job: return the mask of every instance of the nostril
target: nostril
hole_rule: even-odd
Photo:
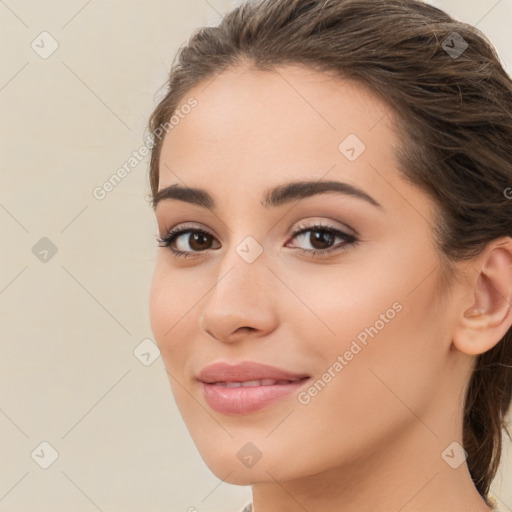
[[[234,332],[239,332],[241,329],[243,333],[245,329],[246,330],[252,331],[256,330],[255,328],[248,326],[243,326],[245,327],[241,327],[235,330],[237,331]]]

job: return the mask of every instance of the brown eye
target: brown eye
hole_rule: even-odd
[[[316,249],[324,249],[328,248],[333,244],[336,237],[333,233],[323,230],[317,230],[315,231],[311,231],[309,238],[309,243]]]
[[[183,257],[212,248],[211,245],[215,238],[210,234],[202,230],[190,228],[172,230],[166,237],[158,239],[160,246],[168,248],[177,256],[183,256]]]
[[[208,245],[212,243],[213,237],[207,233],[201,232],[190,232],[188,239],[185,237],[190,247],[194,250],[200,251],[209,248]]]
[[[343,232],[332,226],[317,224],[313,226],[304,228],[300,228],[293,234],[293,239],[301,239],[307,242],[312,248],[297,248],[302,252],[314,255],[326,253],[349,248],[356,245],[357,239],[352,235]],[[341,242],[334,246],[333,245],[336,239],[341,239]]]

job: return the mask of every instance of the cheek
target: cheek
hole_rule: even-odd
[[[413,291],[410,283],[421,282],[420,271],[404,280],[393,279],[388,282],[369,276],[363,286],[352,278],[345,280],[346,290],[330,285],[323,288],[321,299],[314,302],[315,294],[310,290],[306,300],[317,305],[316,313],[327,324],[335,335],[322,328],[323,336],[315,335],[312,324],[307,331],[302,325],[302,339],[315,339],[317,343],[302,347],[315,372],[316,381],[301,398],[310,421],[317,425],[335,423],[354,440],[372,434],[376,441],[386,432],[390,433],[417,419],[411,410],[420,415],[434,397],[436,389],[442,386],[444,369],[443,361],[450,342],[448,326],[440,311],[439,298],[432,279],[426,280]]]
[[[387,267],[382,257],[379,266],[365,262],[358,271],[351,267],[351,272],[341,271],[334,276],[333,268],[319,268],[314,275],[294,279],[294,291],[308,307],[309,311],[302,306],[294,312],[295,340],[299,340],[301,354],[308,360],[316,378],[321,378],[314,400],[319,407],[328,408],[330,400],[344,410],[360,409],[361,421],[367,413],[362,397],[367,400],[367,405],[378,410],[390,399],[399,402],[393,395],[393,390],[402,397],[416,403],[429,397],[428,387],[442,381],[443,360],[450,341],[449,327],[443,314],[435,284],[435,272],[425,279],[435,266],[424,258],[421,265],[405,265],[413,260],[410,254],[401,259],[394,256]],[[290,316],[294,308],[290,307],[282,314]],[[319,397],[325,394],[325,401]],[[332,391],[324,392],[324,387]]]
[[[149,305],[150,321],[155,340],[161,352],[166,368],[177,367],[181,360],[186,357],[187,348],[192,344],[186,340],[190,340],[190,322],[197,322],[197,312],[194,306],[199,303],[201,295],[199,290],[191,284],[191,279],[182,273],[166,270],[164,264],[157,262],[151,284],[149,299]]]
[[[400,301],[402,292],[396,284],[383,282],[382,277],[383,268],[374,271],[368,262],[362,262],[358,265],[345,264],[337,269],[331,266],[320,267],[309,273],[293,269],[282,279],[293,284],[293,291],[299,302],[293,296],[287,301],[281,300],[279,304],[282,318],[294,320],[293,324],[298,326],[298,335],[293,338],[304,345],[302,349],[306,352],[315,353],[320,361],[325,356],[333,356],[350,349],[351,341],[357,339],[362,343],[369,339],[375,331],[387,330],[389,324],[395,322],[402,308]]]

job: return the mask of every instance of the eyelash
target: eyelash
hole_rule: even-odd
[[[292,235],[292,239],[304,233],[311,231],[321,231],[329,233],[337,237],[344,239],[345,242],[341,245],[334,246],[328,249],[310,249],[296,248],[301,252],[311,256],[318,256],[324,254],[342,250],[347,250],[356,246],[359,241],[354,236],[346,233],[332,226],[318,223],[312,226],[302,227],[299,225]],[[179,236],[189,233],[199,233],[204,235],[211,236],[207,231],[195,228],[178,228],[170,231],[166,236],[157,239],[159,246],[169,248],[175,256],[185,258],[190,256],[199,255],[202,251],[183,251],[172,248],[171,245]]]

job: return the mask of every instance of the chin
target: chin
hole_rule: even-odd
[[[279,469],[274,465],[269,466],[261,460],[252,467],[245,467],[237,460],[235,463],[230,457],[228,461],[225,456],[220,456],[213,455],[209,457],[203,457],[204,462],[213,474],[225,482],[230,484],[244,486],[260,483],[273,481],[272,475],[280,480],[284,477],[278,473]]]
[[[283,475],[283,454],[277,453],[271,447],[265,448],[262,442],[255,441],[253,445],[245,435],[243,438],[229,438],[223,443],[217,439],[209,441],[203,437],[199,439],[193,438],[194,442],[203,460],[211,472],[225,482],[236,485],[249,485],[264,482],[272,482],[274,477],[280,479],[285,479],[291,475]],[[261,446],[261,451],[255,446]]]

